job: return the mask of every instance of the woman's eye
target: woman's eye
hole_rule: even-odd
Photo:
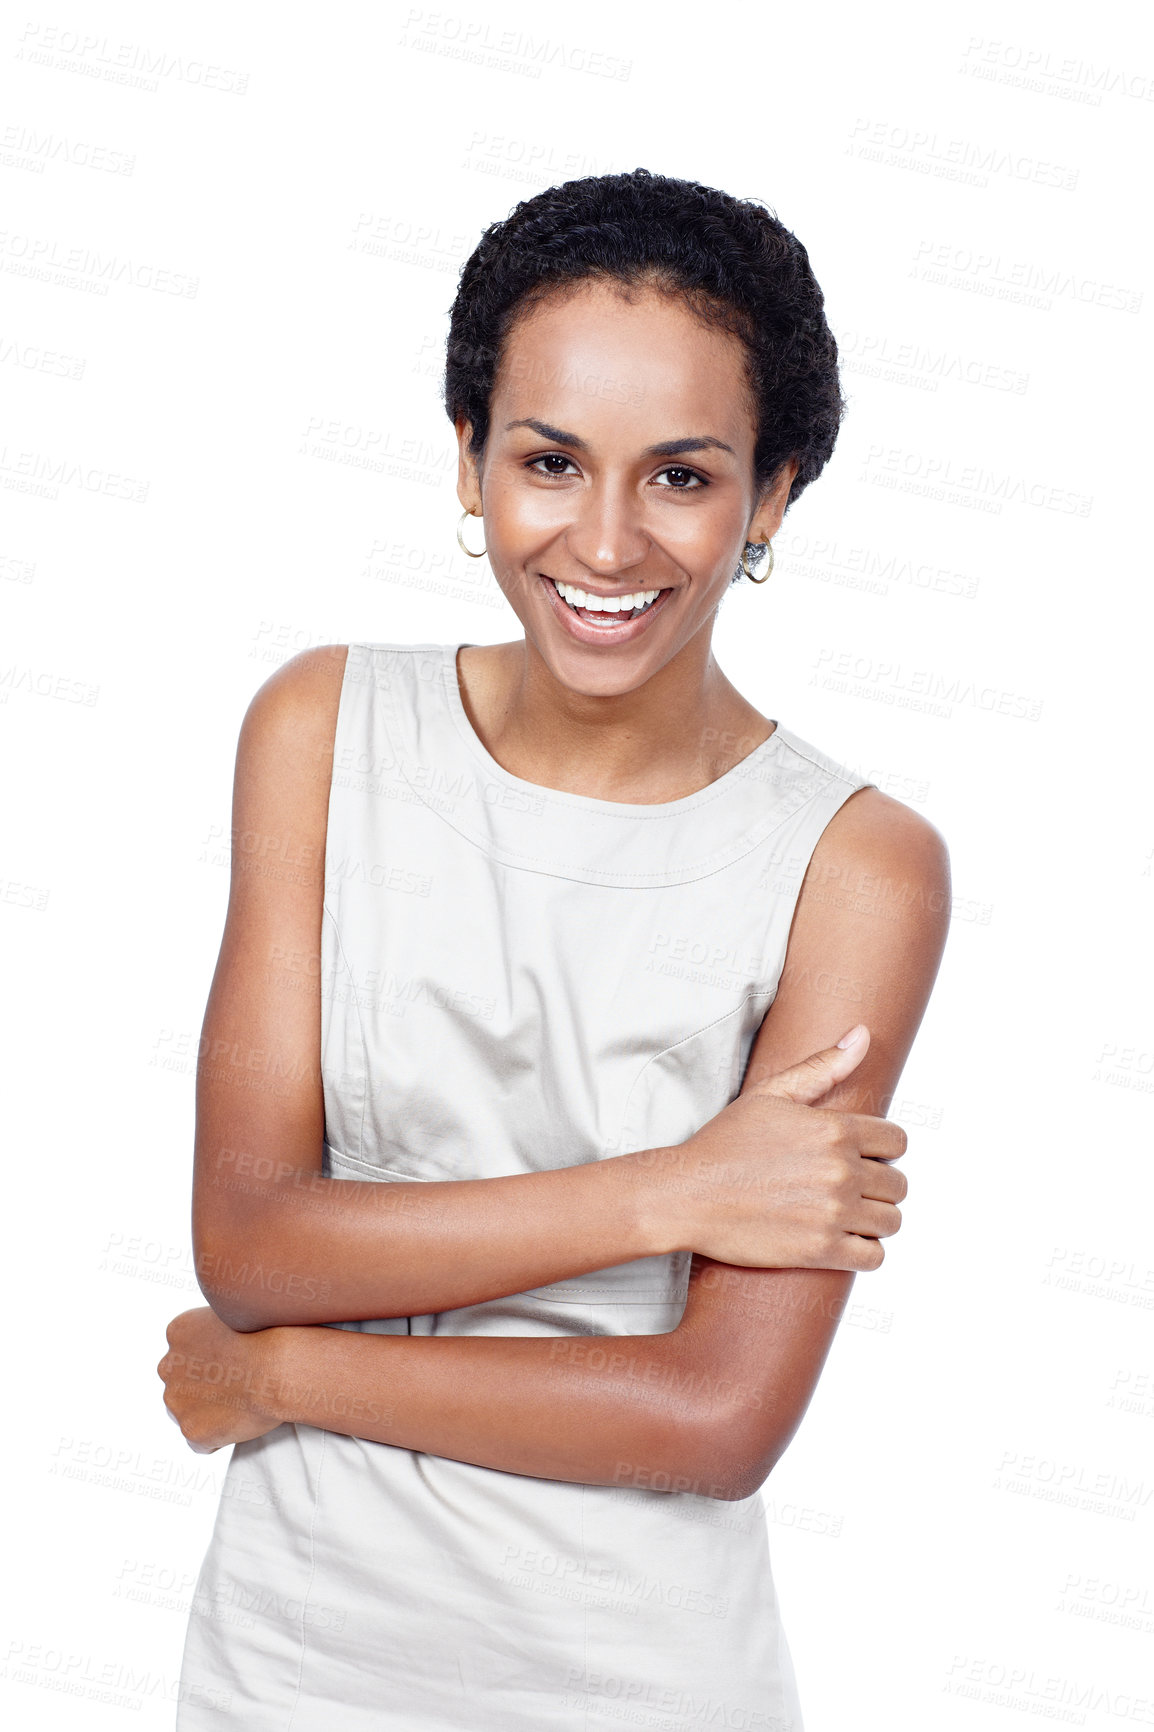
[[[671,466],[660,472],[665,475],[679,478],[671,484],[673,490],[697,490],[693,485],[687,486],[686,483],[695,484],[699,487],[706,485],[703,478],[694,471],[682,466]]]
[[[559,475],[563,473],[564,466],[571,465],[571,460],[559,453],[550,453],[529,462],[528,467],[532,470],[551,475]],[[557,464],[563,466],[560,468],[551,468],[543,471],[538,469],[539,464]]]

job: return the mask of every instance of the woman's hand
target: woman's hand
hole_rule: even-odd
[[[210,1453],[224,1446],[262,1436],[283,1422],[277,1403],[279,1382],[273,1359],[278,1328],[249,1333],[234,1332],[207,1306],[182,1312],[167,1327],[169,1350],[156,1367],[165,1384],[164,1403],[192,1449],[198,1453]]]
[[[904,1174],[886,1164],[906,1153],[907,1137],[900,1125],[868,1114],[819,1108],[811,1105],[858,1066],[869,1047],[868,1031],[862,1027],[849,1047],[833,1046],[778,1074],[750,1086],[684,1143],[631,1157],[650,1166],[651,1199],[672,1234],[670,1248],[684,1248],[730,1265],[770,1268],[821,1268],[856,1272],[877,1269],[885,1256],[880,1240],[897,1232],[902,1222],[897,1205],[909,1190]]]

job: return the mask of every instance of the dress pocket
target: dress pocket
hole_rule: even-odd
[[[630,1088],[623,1111],[618,1151],[626,1153],[681,1144],[738,1096],[754,1038],[775,993],[768,991],[750,994],[730,1012],[666,1047],[645,1062]]]

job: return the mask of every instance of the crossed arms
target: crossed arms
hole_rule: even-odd
[[[857,1270],[877,1267],[896,1192],[879,1183],[855,1201],[857,1230],[803,1237],[803,1214],[814,1205],[823,1138],[877,1153],[854,1170],[876,1172],[905,1145],[899,1128],[853,1118],[884,1119],[937,975],[950,915],[949,861],[940,834],[919,815],[871,787],[850,796],[819,838],[799,896],[778,992],[755,1041],[739,1102],[710,1124],[711,1140],[564,1169],[488,1180],[380,1185],[321,1176],[324,1123],[317,974],[329,781],[344,651],[338,646],[296,656],[256,694],[241,731],[234,800],[234,836],[263,837],[298,864],[281,879],[259,870],[257,857],[237,847],[223,943],[206,1010],[198,1084],[193,1251],[209,1310],[185,1313],[171,1325],[167,1400],[194,1448],[214,1448],[289,1421],[522,1474],[594,1484],[638,1484],[733,1499],[752,1495],[784,1452],[810,1401]],[[398,1337],[315,1327],[329,1322],[441,1312],[685,1246],[695,1251],[684,1318],[668,1334],[621,1337]],[[727,1219],[725,1189],[703,1163],[728,1136],[743,1159],[759,1125],[768,1126],[762,1197],[782,1266],[744,1266],[707,1251],[753,1262],[744,1228]],[[857,1021],[869,1028],[866,1056],[832,1085],[817,1061]],[[283,1084],[274,1092],[244,1086],[253,1052],[276,1052]],[[763,1091],[786,1071],[795,1080],[784,1102],[766,1103]],[[285,988],[285,958],[300,958],[295,988]]]

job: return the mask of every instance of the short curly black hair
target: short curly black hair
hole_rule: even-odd
[[[746,346],[748,383],[757,414],[753,485],[760,495],[793,457],[799,464],[787,505],[821,473],[833,450],[845,407],[839,384],[836,342],[825,318],[823,293],[813,274],[806,249],[765,205],[696,183],[639,169],[566,181],[517,204],[507,219],[491,224],[462,268],[450,318],[442,399],[451,420],[471,423],[470,453],[482,457],[489,432],[490,404],[505,341],[517,317],[561,286],[592,278],[653,287],[680,298],[703,322],[738,336]]]

